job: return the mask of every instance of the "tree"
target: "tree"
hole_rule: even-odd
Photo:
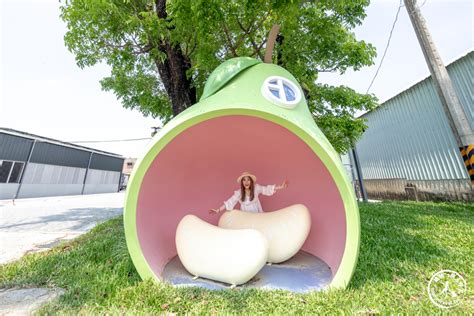
[[[165,123],[197,101],[202,91],[206,79],[215,68],[226,59],[239,56],[249,56],[263,60],[267,36],[273,24],[278,23],[281,27],[275,48],[274,61],[288,70],[297,78],[303,89],[316,122],[338,151],[345,152],[360,135],[365,127],[363,120],[353,118],[356,110],[371,110],[376,104],[376,98],[372,95],[359,94],[345,86],[336,87],[317,83],[318,72],[336,72],[343,73],[348,69],[357,69],[373,64],[376,49],[363,41],[357,41],[351,30],[362,22],[369,0],[326,0],[314,1],[240,0],[232,1],[210,0],[86,0],[63,0],[60,17],[66,22],[68,30],[65,36],[65,43],[69,50],[74,53],[78,66],[82,68],[104,62],[111,66],[111,75],[101,80],[102,88],[107,91],[113,91],[126,108],[137,109],[144,114],[159,118]]]

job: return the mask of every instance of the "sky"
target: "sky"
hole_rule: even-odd
[[[0,126],[70,142],[145,138],[150,137],[153,126],[162,126],[158,119],[146,118],[138,111],[124,109],[112,92],[102,91],[99,81],[110,74],[108,66],[102,65],[81,69],[76,64],[73,55],[64,47],[63,37],[67,30],[65,24],[59,18],[59,0],[0,0],[0,61]],[[429,75],[429,71],[407,14],[406,9],[402,7],[392,36],[390,45],[378,75],[369,92],[375,94],[381,102],[391,98]],[[472,0],[420,0],[421,10],[433,39],[444,63],[448,64],[474,48],[474,6]],[[380,63],[399,4],[398,0],[375,0],[367,9],[367,16],[362,25],[354,29],[357,39],[369,42],[377,48],[378,55],[373,66],[364,68],[356,72],[348,71],[344,75],[321,73],[317,81],[334,85],[346,85],[361,93],[365,93]],[[141,157],[148,140],[142,141],[85,143],[81,145],[120,154],[126,157]]]

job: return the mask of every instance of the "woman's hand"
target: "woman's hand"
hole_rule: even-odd
[[[210,214],[213,213],[217,214],[220,213],[220,209],[210,209],[209,212]]]
[[[288,182],[289,184],[288,180],[284,180],[284,181],[281,185],[276,187],[277,189],[281,189],[289,187],[288,186]]]

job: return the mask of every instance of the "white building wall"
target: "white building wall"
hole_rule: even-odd
[[[5,199],[13,199],[13,198],[17,191],[19,184],[17,183],[0,183],[0,200]]]
[[[84,190],[84,194],[102,193],[106,193],[117,192],[121,173],[116,171],[107,171],[103,170],[89,169],[86,181],[85,189]]]
[[[80,195],[82,192],[84,178],[86,169],[80,168],[61,166],[33,163],[29,163],[26,168],[21,188],[19,194],[18,198],[24,198],[48,196],[71,195]]]

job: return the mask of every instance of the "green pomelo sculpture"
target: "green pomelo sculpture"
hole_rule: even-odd
[[[216,226],[219,217],[208,214],[207,210],[218,206],[236,190],[235,178],[244,171],[249,171],[257,175],[257,182],[264,184],[280,183],[284,179],[288,179],[290,184],[288,188],[261,200],[265,211],[277,210],[293,204],[303,203],[310,211],[312,223],[309,236],[301,249],[324,261],[331,268],[332,278],[328,287],[345,288],[351,280],[357,261],[360,238],[360,226],[359,213],[353,189],[337,153],[316,125],[309,110],[300,85],[290,73],[277,65],[263,63],[251,58],[242,57],[229,60],[220,65],[209,78],[200,101],[175,117],[157,133],[137,163],[130,179],[127,191],[124,221],[127,244],[133,261],[142,278],[162,279],[161,275],[165,266],[177,254],[174,241],[176,228],[181,218],[188,214],[193,214]]]

